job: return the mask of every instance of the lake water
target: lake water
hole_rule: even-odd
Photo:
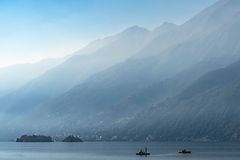
[[[52,143],[26,143],[4,142],[0,142],[0,160],[146,160],[212,160],[240,160],[240,143],[151,143],[129,142],[94,142],[72,143],[60,143],[56,142]],[[134,154],[141,148],[144,148],[146,145],[151,153],[151,156],[145,157],[139,157]],[[181,155],[176,152],[182,148],[186,148],[191,150],[193,154],[187,155]]]

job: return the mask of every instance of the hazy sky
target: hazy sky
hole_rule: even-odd
[[[133,25],[137,25],[151,29],[166,21],[181,24],[194,15],[203,9],[215,2],[217,0],[0,0],[0,67],[13,64],[20,63],[30,62],[51,57],[61,57],[71,53],[79,49],[92,40],[116,33],[124,29]]]

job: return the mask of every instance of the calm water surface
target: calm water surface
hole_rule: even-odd
[[[95,142],[73,143],[26,143],[4,142],[0,142],[0,159],[3,160],[240,160],[240,143],[155,143],[121,142]],[[147,157],[139,157],[134,154],[141,148],[144,148],[146,145],[151,153],[151,156]],[[192,155],[181,155],[177,153],[180,148],[186,148],[192,151]]]

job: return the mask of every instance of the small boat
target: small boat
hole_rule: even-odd
[[[184,154],[192,154],[190,153],[192,152],[185,149],[182,150],[177,153]]]
[[[147,149],[146,147],[144,152],[142,149],[138,152],[135,154],[141,156],[147,156],[151,154],[147,151]]]

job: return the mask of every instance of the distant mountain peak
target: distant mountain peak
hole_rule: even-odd
[[[174,25],[174,27],[178,25],[175,24],[170,22],[165,22],[160,26],[163,27],[173,27]]]
[[[172,30],[176,28],[178,25],[177,25],[173,23],[168,22],[164,22],[163,24],[153,30],[155,34],[156,33],[159,34],[167,32]]]
[[[132,33],[137,32],[135,33],[142,32],[147,32],[149,31],[145,28],[141,27],[137,25],[133,25],[135,26],[132,26],[124,30],[122,33]]]
[[[238,0],[219,0],[219,3],[222,3],[230,5],[240,5],[240,1]]]
[[[177,27],[177,25],[173,23],[169,22],[163,22],[165,23],[161,23],[163,24],[153,30],[159,30],[162,29],[160,30],[164,29],[168,29],[171,28],[169,29]]]
[[[200,28],[200,27],[204,28],[204,26],[208,26],[208,30],[210,26],[215,27],[217,27],[225,24],[228,20],[229,19],[233,18],[240,10],[240,1],[238,0],[220,0],[215,3],[198,14],[185,23],[184,25],[190,26],[194,26]]]

